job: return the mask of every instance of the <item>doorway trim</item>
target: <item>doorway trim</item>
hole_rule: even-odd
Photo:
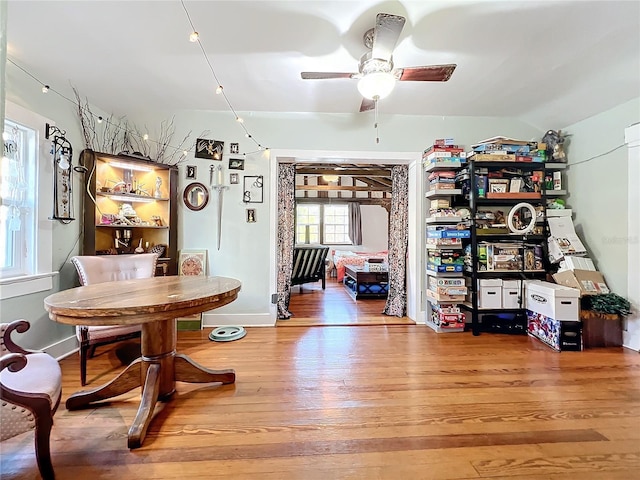
[[[373,152],[351,151],[297,150],[271,149],[270,154],[271,163],[270,182],[271,188],[269,193],[270,205],[269,216],[270,220],[269,249],[271,256],[269,264],[269,291],[273,293],[277,291],[277,269],[278,187],[278,164],[283,163],[303,164],[308,163],[320,164],[325,163],[361,163],[373,165],[380,164],[397,164],[408,165],[409,171],[408,193],[409,205],[407,277],[407,317],[417,323],[424,317],[421,297],[422,283],[422,253],[419,242],[423,213],[423,185],[421,167],[422,152]],[[277,309],[275,303],[270,303],[270,316],[274,326],[277,320]]]

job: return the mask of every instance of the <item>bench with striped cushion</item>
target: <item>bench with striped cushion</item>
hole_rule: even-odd
[[[291,286],[300,285],[307,283],[312,283],[321,280],[323,289],[325,289],[325,259],[327,258],[329,247],[321,246],[301,246],[299,247],[294,247],[293,264],[291,282]]]

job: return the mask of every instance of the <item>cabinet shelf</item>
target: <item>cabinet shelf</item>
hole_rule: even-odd
[[[523,202],[530,203],[542,203],[542,197],[530,198],[489,198],[481,197],[476,199],[476,205],[490,206],[513,205]]]
[[[544,240],[546,236],[538,234],[521,235],[519,234],[497,233],[479,233],[477,230],[476,235],[479,241],[487,239],[494,240],[503,240],[526,241],[537,241]]]
[[[167,226],[143,225],[129,225],[123,224],[119,225],[107,224],[97,224],[95,228],[102,228],[125,229],[168,229],[171,227]]]
[[[546,190],[545,193],[547,197],[563,196],[567,195],[567,191],[563,189],[559,190]]]
[[[459,223],[463,220],[462,219],[461,217],[453,216],[447,216],[443,217],[430,217],[426,218],[426,222],[427,224],[448,223]]]
[[[134,253],[136,247],[148,244],[149,248],[159,245],[165,246],[166,274],[177,275],[177,254],[178,170],[176,166],[168,165],[133,156],[108,154],[87,149],[81,152],[81,164],[94,173],[88,178],[85,192],[82,255],[89,255],[116,252],[120,254]],[[136,218],[133,224],[123,224],[100,223],[126,214],[128,219]],[[128,235],[118,235],[119,229],[128,231]],[[115,186],[108,191],[106,186]],[[142,194],[141,188],[148,194]],[[131,206],[123,208],[127,203]]]
[[[567,168],[567,164],[566,163],[556,162],[545,162],[543,167],[547,170],[562,170]]]
[[[437,333],[453,333],[462,332],[464,331],[464,327],[449,328],[443,328],[437,325],[430,320],[426,318],[425,324],[435,331]]]
[[[473,222],[471,226],[470,253],[470,261],[466,267],[464,274],[471,282],[469,301],[462,306],[471,313],[471,328],[474,335],[479,335],[481,331],[494,331],[485,329],[480,317],[488,313],[504,313],[512,315],[521,315],[524,311],[521,304],[516,308],[480,308],[480,296],[481,282],[485,280],[504,278],[504,280],[523,280],[543,277],[547,270],[536,268],[546,265],[546,241],[548,229],[545,215],[540,220],[536,219],[543,233],[519,235],[507,231],[486,233]],[[542,180],[546,179],[545,173],[553,169],[560,170],[566,164],[549,164],[538,162],[499,162],[469,161],[469,183],[470,191],[468,198],[472,218],[477,218],[478,211],[484,207],[509,207],[523,202],[538,206],[546,204],[547,196],[554,197],[549,190],[533,192],[486,192],[490,181],[497,174],[508,179],[504,172],[518,170],[525,176],[532,172],[541,171]],[[502,240],[520,245],[517,252],[509,253],[513,258],[513,266],[522,268],[517,270],[480,270],[479,248],[482,242],[498,242]],[[525,263],[525,253],[527,249],[536,256],[536,263]],[[482,197],[478,197],[478,187],[483,187],[485,193]],[[497,290],[499,294],[503,291],[501,285]],[[536,269],[524,269],[525,265],[530,268],[535,266]],[[559,196],[566,194],[566,192],[555,194]],[[491,254],[487,246],[487,255]],[[540,183],[540,189],[545,184]],[[491,289],[491,284],[485,286]],[[512,303],[507,307],[513,307]]]
[[[96,196],[109,197],[116,201],[131,202],[147,202],[162,201],[167,202],[171,199],[165,197],[159,198],[154,197],[146,195],[142,195],[126,193],[112,192],[102,192],[98,191],[100,192],[96,192]]]

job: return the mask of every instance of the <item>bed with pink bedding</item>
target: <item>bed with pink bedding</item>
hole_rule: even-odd
[[[388,263],[388,251],[374,252],[354,252],[350,251],[334,250],[332,253],[333,266],[335,267],[337,274],[337,281],[341,282],[343,280],[345,271],[345,265],[364,266],[369,258],[382,259],[384,263]]]

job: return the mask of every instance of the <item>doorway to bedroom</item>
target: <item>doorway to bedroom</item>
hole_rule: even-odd
[[[346,267],[351,270],[351,277],[358,277],[353,272],[365,262],[387,261],[392,182],[391,170],[394,165],[412,163],[407,154],[400,154],[401,159],[389,160],[393,154],[383,160],[374,158],[368,161],[343,153],[339,154],[329,153],[326,158],[305,159],[302,155],[294,158],[288,156],[284,162],[278,157],[279,163],[295,163],[295,200],[297,215],[293,226],[295,243],[299,246],[327,245],[329,249],[326,261],[325,282],[315,281],[290,287],[289,312],[293,315],[288,319],[277,319],[277,326],[324,325],[372,325],[415,324],[415,304],[407,305],[407,311],[414,311],[413,317],[382,314],[387,300],[379,293],[387,287],[381,273],[375,282],[370,278],[364,294],[354,295],[353,289],[346,288],[350,275],[344,280]],[[357,204],[362,227],[360,232],[349,231],[350,223],[346,218],[351,212],[347,212],[347,203]],[[415,301],[415,294],[413,290],[406,295]],[[407,285],[415,285],[414,281],[407,279]],[[415,210],[415,200],[411,208]],[[354,243],[350,238],[358,238]]]

